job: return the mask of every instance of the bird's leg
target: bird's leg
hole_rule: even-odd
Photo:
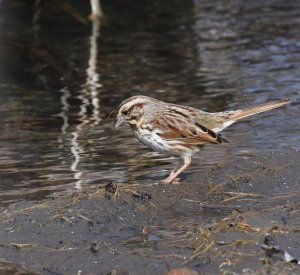
[[[183,162],[184,161],[180,160],[175,169],[172,170],[168,177],[164,180],[162,180],[162,183],[164,183],[164,182],[169,180],[176,172],[178,169],[183,163]]]
[[[170,176],[169,174],[168,178],[171,178],[176,172],[183,163],[183,162],[184,161],[180,160],[175,169],[171,171]]]
[[[171,184],[176,181],[177,177],[178,176],[190,165],[191,161],[191,157],[189,155],[187,158],[186,156],[183,160],[184,163],[183,166],[174,173],[172,172],[166,179],[162,181],[162,183],[167,184]],[[181,161],[178,166],[182,163]]]

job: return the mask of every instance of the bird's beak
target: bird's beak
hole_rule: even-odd
[[[124,121],[122,116],[118,114],[114,122],[113,128],[115,129],[122,125],[122,124]]]

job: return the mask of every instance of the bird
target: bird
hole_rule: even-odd
[[[192,107],[169,103],[146,96],[141,95],[137,95],[124,100],[118,107],[116,112],[117,114],[113,126],[115,129],[119,127],[123,124],[128,124],[138,140],[155,151],[161,153],[174,157],[179,157],[180,160],[177,166],[166,179],[162,180],[161,183],[166,184],[172,184],[179,183],[178,177],[191,163],[193,155],[200,150],[201,146],[208,143],[215,144],[227,143],[228,141],[220,135],[221,131],[243,118],[284,106],[292,101],[288,99],[283,99],[262,104],[239,110],[216,112],[208,112]]]

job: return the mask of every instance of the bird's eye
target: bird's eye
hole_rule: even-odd
[[[121,113],[125,116],[127,116],[129,112],[126,110],[125,110]]]

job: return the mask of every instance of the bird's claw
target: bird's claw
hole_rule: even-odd
[[[165,179],[160,182],[162,184],[175,184],[173,185],[177,184],[180,184],[180,179],[178,178],[173,179],[172,177],[169,177]]]

